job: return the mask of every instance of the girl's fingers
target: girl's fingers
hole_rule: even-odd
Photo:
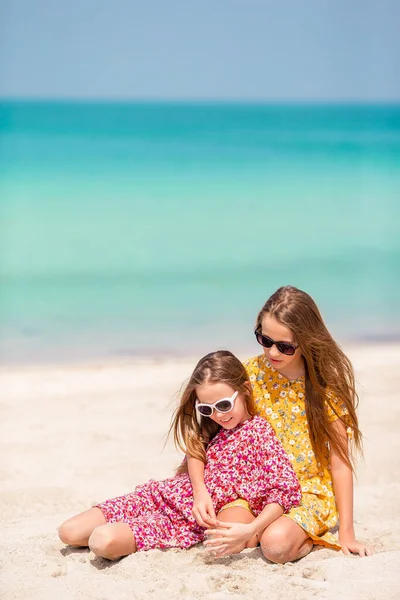
[[[196,508],[192,510],[192,514],[196,520],[196,521],[201,527],[208,528],[211,526],[216,526],[216,517],[214,520],[212,517],[205,509],[203,512],[203,510]]]
[[[213,548],[221,544],[226,544],[226,542],[223,538],[219,537],[220,538],[214,537],[216,538],[208,539],[205,542],[204,540],[204,545],[207,547],[213,547]]]
[[[370,546],[365,546],[361,544],[358,544],[354,546],[348,546],[342,545],[342,550],[345,555],[357,554],[361,557],[370,556],[374,553],[372,547]]]
[[[203,521],[207,524],[207,527],[215,527],[216,525],[216,519],[211,516],[211,515],[208,514],[203,517]]]
[[[204,533],[205,537],[208,538],[212,538],[212,536],[220,532],[217,531],[219,530],[208,528]]]
[[[234,523],[222,522],[223,521],[216,520],[217,525],[218,527],[228,529],[234,525]]]
[[[211,523],[214,525],[214,529],[208,529],[207,533],[208,535],[212,535],[218,533],[218,534],[222,534],[221,530],[225,529],[229,529],[235,524],[230,523],[226,523],[216,520]]]
[[[364,557],[367,556],[371,556],[374,554],[374,550],[372,546],[367,546],[361,545],[358,551],[360,556]]]
[[[200,512],[193,510],[192,513],[197,523],[202,527],[207,528],[208,526],[207,524],[202,517],[200,513]]]
[[[217,519],[215,511],[213,506],[210,506],[208,509],[208,515],[215,523],[217,520]]]
[[[224,552],[228,549],[227,548],[225,544],[220,544],[219,546],[207,547],[207,550],[211,553],[217,556],[221,556],[223,552]]]
[[[224,533],[219,529],[207,529],[207,530],[205,533],[205,534],[208,538],[212,538],[213,536],[217,536],[222,537]]]
[[[212,513],[205,511],[196,508],[192,510],[192,514],[196,521],[200,526],[205,528],[209,528],[210,526],[215,527],[217,526],[217,520],[215,516],[213,519]]]
[[[230,549],[225,548],[224,550],[215,553],[217,558],[222,558],[222,557],[230,555],[232,553],[228,550]]]
[[[204,520],[200,518],[201,519],[196,519],[197,522],[201,527],[206,528],[208,527],[208,525]]]

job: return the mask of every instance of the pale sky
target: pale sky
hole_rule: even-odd
[[[400,101],[400,0],[203,0],[196,2],[188,0],[33,0],[0,0],[0,97],[102,99],[170,99],[286,101]]]

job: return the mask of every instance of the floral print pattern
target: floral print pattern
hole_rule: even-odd
[[[301,501],[301,491],[299,483],[288,457],[272,428],[263,418],[257,416],[248,420],[231,430],[221,429],[208,445],[204,479],[217,513],[228,503],[240,498],[246,500],[253,513],[257,516],[268,503],[279,503],[286,513]],[[136,487],[134,492],[98,504],[108,522],[124,522],[130,525],[133,532],[138,550],[174,547],[187,548],[204,540],[204,529],[199,526],[192,515],[193,497],[191,482],[187,473],[162,481],[151,481]]]
[[[304,376],[294,380],[288,380],[274,368],[264,354],[247,360],[244,364],[249,375],[256,401],[258,413],[270,422],[289,457],[300,482],[302,490],[302,500],[299,506],[292,508],[286,516],[292,519],[302,527],[316,543],[335,548],[340,548],[337,538],[331,531],[336,526],[338,515],[334,496],[332,478],[327,459],[325,466],[317,463],[312,447],[308,429],[305,404],[305,381]],[[341,417],[346,423],[347,408],[328,392],[326,406],[327,413],[331,422]],[[349,438],[353,434],[349,426],[347,431]],[[325,456],[329,458],[328,445]]]

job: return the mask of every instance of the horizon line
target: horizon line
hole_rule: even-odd
[[[400,98],[396,99],[371,99],[353,98],[355,99],[343,98],[309,99],[303,98],[293,99],[283,98],[279,99],[245,98],[232,98],[160,97],[101,97],[57,96],[4,96],[0,94],[0,103],[46,103],[97,104],[173,104],[181,105],[183,104],[192,105],[241,105],[270,106],[285,105],[289,106],[300,105],[321,105],[325,106],[340,105],[353,105],[357,106],[380,105],[393,106],[400,105]]]

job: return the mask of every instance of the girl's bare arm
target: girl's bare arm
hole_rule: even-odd
[[[335,497],[339,515],[339,540],[343,551],[347,556],[351,553],[359,554],[361,556],[368,556],[373,553],[373,549],[365,544],[357,541],[355,537],[353,518],[353,474],[351,470],[335,451],[332,449],[330,461]],[[338,431],[344,442],[348,444],[346,428],[345,424],[339,419],[332,424]]]
[[[201,460],[187,456],[188,466],[188,472],[192,484],[194,501],[192,513],[199,525],[207,528],[216,524],[216,516],[212,500],[204,482],[204,471],[205,465]]]

